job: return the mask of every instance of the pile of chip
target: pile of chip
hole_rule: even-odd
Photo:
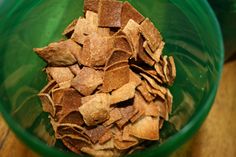
[[[85,16],[75,20],[67,27],[63,33],[68,39],[53,43],[43,48],[35,48],[34,51],[47,62],[46,72],[48,77],[48,84],[43,88],[39,94],[44,111],[50,113],[51,123],[55,132],[55,137],[63,142],[65,146],[75,153],[83,153],[95,156],[118,156],[131,153],[139,149],[143,149],[142,143],[146,141],[159,141],[159,132],[165,120],[167,121],[172,108],[172,96],[167,86],[172,85],[176,76],[176,71],[173,57],[163,56],[162,52],[165,44],[159,32],[151,21],[139,13],[130,3],[113,0],[84,0],[84,7]]]

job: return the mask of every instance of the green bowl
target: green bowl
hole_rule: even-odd
[[[46,83],[46,77],[41,69],[46,65],[32,50],[32,48],[44,46],[51,42],[60,40],[62,31],[73,19],[82,15],[83,0],[23,0],[19,1],[13,0],[0,0],[0,7],[0,98],[0,109],[2,114],[9,126],[22,141],[29,147],[43,156],[69,157],[75,155],[62,148],[59,142],[56,147],[51,146],[54,140],[53,136],[53,132],[48,119],[48,115],[43,112],[37,94]],[[162,34],[166,43],[164,53],[175,57],[177,69],[177,77],[174,85],[171,89],[174,96],[173,112],[170,117],[170,121],[174,124],[179,131],[172,135],[170,130],[166,129],[162,130],[162,134],[169,136],[160,144],[153,145],[143,151],[138,152],[133,156],[163,156],[168,155],[189,139],[198,129],[206,117],[212,105],[218,86],[224,58],[222,38],[218,23],[213,12],[208,4],[206,0],[130,0],[131,3],[144,15],[152,20]]]

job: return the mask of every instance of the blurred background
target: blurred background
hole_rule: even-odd
[[[235,124],[236,116],[236,85],[235,81],[236,75],[236,0],[208,0],[217,16],[220,23],[223,35],[225,48],[225,63],[224,67],[221,81],[215,101],[211,111],[203,125],[196,135],[188,142],[175,152],[171,157],[220,157],[224,156],[227,157],[232,157],[236,156],[236,122]],[[36,157],[38,156],[22,144],[9,129],[0,115],[0,157],[10,157],[14,156],[23,157]],[[0,0],[0,6],[3,1],[4,0]]]

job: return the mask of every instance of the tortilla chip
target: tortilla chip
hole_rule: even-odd
[[[145,69],[137,65],[133,64],[129,65],[131,66],[131,68],[138,72],[139,72],[143,73],[147,75],[156,81],[156,82],[163,83],[163,81],[155,75],[151,74],[153,73],[149,71],[151,70]]]
[[[103,83],[103,79],[102,78],[101,73],[91,68],[85,67],[82,69],[81,69],[77,76],[72,80],[72,86],[82,94],[86,96],[89,95],[91,95],[97,87]]]
[[[99,18],[99,26],[102,27],[121,27],[121,16],[122,6],[123,6],[122,2],[113,0],[101,0],[99,4],[98,14]]]
[[[144,62],[152,67],[155,63],[155,61],[151,58],[150,57],[144,50],[144,49],[143,45],[144,41],[143,37],[141,35],[139,42],[139,46],[138,57]]]
[[[74,76],[68,67],[48,67],[47,66],[46,71],[58,84],[64,82],[72,80],[74,77]]]
[[[146,40],[143,44],[143,46],[148,55],[156,62],[159,62],[160,58],[160,54],[158,53],[156,53],[152,52],[152,51],[149,46],[147,41]]]
[[[85,14],[88,10],[91,11],[92,11],[96,13],[98,12],[98,5],[100,0],[84,0],[84,8]]]
[[[146,79],[144,82],[145,84],[146,89],[147,87],[148,92],[156,96],[158,96],[163,100],[165,100],[165,94],[164,94],[159,90],[155,89],[148,83],[147,83]]]
[[[110,150],[114,149],[114,141],[111,137],[109,140],[102,144],[98,143],[96,143],[93,147],[93,149],[98,150]],[[103,136],[106,135],[105,133]]]
[[[157,74],[161,79],[162,81],[166,83],[167,82],[163,71],[162,66],[160,63],[156,63],[154,66],[155,70],[156,70]]]
[[[142,82],[141,78],[138,76],[140,75],[138,75],[131,70],[130,69],[129,76],[129,82],[132,82],[136,85],[134,86],[139,86]]]
[[[154,97],[152,94],[150,94],[145,85],[143,81],[141,85],[137,87],[137,89],[141,94],[147,102],[150,102],[154,100],[155,99],[155,95]]]
[[[147,116],[139,120],[133,124],[132,123],[129,129],[130,133],[130,134],[136,137],[141,139],[152,140],[159,140],[159,118],[155,118]]]
[[[130,59],[131,54],[129,52],[119,49],[113,49],[113,50],[106,63],[106,67],[116,63],[118,62],[125,61],[129,62],[128,61],[129,57]]]
[[[55,107],[54,103],[51,98],[49,94],[41,93],[39,94],[38,95],[41,101],[44,113],[45,112],[47,112],[51,114],[51,116],[55,116]]]
[[[102,138],[100,138],[98,143],[101,145],[105,144],[106,142],[106,144],[109,143],[111,142],[109,141],[113,141],[112,138],[113,136],[111,131],[109,130],[102,136],[100,137]],[[113,147],[114,147],[114,146],[113,145]]]
[[[122,128],[131,118],[132,117],[137,113],[135,110],[134,106],[130,105],[128,106],[119,108],[119,110],[122,116],[122,118],[116,122],[116,123],[119,128]]]
[[[100,125],[97,126],[97,127],[90,129],[86,130],[85,133],[90,139],[93,144],[94,142],[94,144],[98,142],[101,137],[108,131],[104,126]]]
[[[84,18],[79,18],[76,25],[75,26],[74,31],[71,37],[71,39],[78,43],[83,45],[85,40],[87,37],[87,35],[91,34],[93,27],[92,28],[87,26],[89,26],[89,25],[88,21]]]
[[[156,103],[150,102],[152,103],[146,104],[145,109],[145,115],[147,116],[158,117],[159,115],[159,109],[158,105],[154,104]]]
[[[114,142],[115,147],[120,150],[126,150],[138,144],[138,140],[136,141],[121,141],[117,139],[115,139]]]
[[[104,70],[107,71],[116,70],[114,69],[125,67],[129,65],[128,62],[128,60],[124,60],[122,61],[117,61],[117,62],[106,67],[104,67]]]
[[[109,112],[109,116],[110,114],[109,118],[110,117],[107,121],[103,123],[104,126],[108,126],[114,123],[122,118],[122,115],[120,111],[118,110],[120,109],[115,108]]]
[[[169,85],[172,85],[176,77],[176,69],[174,60],[173,56],[169,56],[171,57],[168,57],[168,67],[170,72]]]
[[[159,45],[162,40],[162,36],[161,36],[159,31],[155,28],[154,24],[147,18],[141,23],[140,27],[140,31],[146,40],[147,40],[150,47],[153,52],[157,49]]]
[[[53,43],[52,43],[47,46],[48,47],[38,48],[34,48],[33,50],[43,59],[51,66],[66,66],[71,65],[77,62],[77,60],[75,56],[76,53],[80,51],[81,47],[70,39],[67,40]]]
[[[111,150],[96,150],[89,147],[83,147],[82,146],[81,151],[91,156],[98,157],[114,157],[114,152]]]
[[[143,73],[140,73],[141,76],[155,89],[158,90],[164,94],[166,94],[167,90],[166,92],[166,88],[163,87],[157,83],[156,82],[154,79]]]
[[[109,106],[110,104],[108,99],[108,95],[103,93],[99,94],[96,94],[91,96],[83,97],[82,100],[83,105],[80,108],[79,106],[79,110],[82,115],[85,122],[87,126],[93,126],[103,122],[109,119]],[[85,103],[83,99],[87,99]]]
[[[42,94],[40,93],[50,94],[52,91],[57,85],[56,81],[54,80],[52,80],[48,82],[46,86],[42,87],[44,88],[38,93]]]
[[[75,76],[78,75],[81,70],[78,64],[75,64],[70,66],[69,67],[70,70]]]
[[[113,42],[110,37],[103,37],[96,33],[92,33],[84,42],[84,44],[83,51],[80,57],[80,63],[87,66],[104,66],[109,55],[110,56],[113,44]]]
[[[113,46],[116,50],[116,48],[119,49],[123,50],[132,54],[132,44],[129,40],[125,35],[118,35],[120,36],[115,36],[114,39],[114,46]]]
[[[129,66],[122,66],[124,67],[120,67],[112,70],[106,71],[105,71],[104,75],[103,86],[102,91],[105,92],[110,92],[121,87],[127,83],[129,82],[129,75],[127,77],[127,74],[129,74],[129,70]]]
[[[168,112],[171,113],[172,109],[173,97],[169,89],[167,89],[166,99],[167,101]]]
[[[139,46],[140,34],[139,29],[140,25],[134,21],[135,20],[130,19],[127,24],[122,31],[125,33],[125,34],[130,40],[132,44],[134,52],[133,52],[134,54],[133,55],[135,59],[137,59],[137,55],[139,51]]]
[[[72,137],[67,136],[63,138],[62,141],[65,146],[74,152],[80,154],[81,152],[80,150],[81,148],[90,146],[89,142],[88,144],[87,141],[82,138],[78,139],[79,138],[75,139]]]
[[[145,112],[145,109],[147,105],[147,103],[139,92],[137,92],[135,93],[134,104],[133,104],[136,111],[137,109],[137,113],[129,120],[133,123],[143,116]]]
[[[74,31],[76,23],[77,23],[78,19],[76,19],[72,21],[66,28],[63,32],[62,35],[64,35],[69,38],[70,38]]]
[[[111,93],[110,100],[110,104],[114,104],[128,100],[134,97],[135,93],[135,91],[136,87],[137,87],[135,83],[131,82],[129,83],[128,83],[119,88]]]
[[[61,118],[60,123],[67,123],[76,124],[80,126],[83,124],[84,124],[84,122],[81,114],[79,114],[81,113],[77,111],[73,111],[63,117]]]
[[[126,2],[123,3],[122,11],[121,16],[121,23],[122,27],[126,26],[126,25],[130,19],[132,19],[139,24],[146,18],[136,10],[130,3],[126,1]]]
[[[168,107],[165,101],[157,99],[154,101],[155,102],[153,103],[157,105],[159,109],[159,113],[160,117],[161,117],[167,121],[169,118],[168,111]]]
[[[168,68],[168,65],[167,56],[164,56],[163,59],[163,72],[167,83],[171,82],[170,81],[169,78],[169,74],[170,72]]]

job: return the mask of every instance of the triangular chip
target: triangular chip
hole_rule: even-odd
[[[130,105],[125,107],[120,107],[119,110],[122,116],[122,118],[116,122],[117,126],[120,128],[122,128],[131,118],[132,117],[137,113],[135,110],[134,106]]]
[[[139,86],[142,82],[141,78],[138,76],[140,75],[138,75],[131,70],[130,69],[129,76],[129,82],[133,82],[136,86]]]
[[[168,112],[171,113],[172,109],[173,97],[169,89],[167,91],[166,97],[168,109]]]
[[[55,80],[52,80],[48,82],[46,86],[42,87],[44,88],[38,93],[41,93],[50,94],[55,87],[57,87],[57,84]]]
[[[38,94],[38,95],[41,101],[43,109],[43,111],[50,113],[52,116],[55,116],[55,106],[49,94],[42,93]]]
[[[138,91],[137,93],[136,91],[134,101],[133,107],[134,105],[135,110],[137,110],[137,113],[132,117],[130,121],[133,123],[143,116],[144,115],[147,104],[147,103]]]
[[[157,105],[158,107],[160,117],[161,117],[167,121],[169,118],[169,113],[168,115],[169,110],[168,112],[168,107],[166,103],[167,102],[162,100],[156,99],[153,103]]]
[[[147,41],[146,40],[143,44],[143,46],[148,55],[156,62],[159,62],[160,58],[160,54],[158,53],[154,53],[150,48]]]
[[[105,92],[110,92],[121,87],[127,83],[129,82],[129,75],[126,74],[129,74],[129,66],[122,66],[124,67],[120,67],[112,70],[106,71],[105,70],[104,76],[103,87],[102,91]]]
[[[103,144],[97,143],[94,145],[93,144],[93,149],[98,150],[109,150],[114,149],[114,141],[112,138],[110,139],[104,143]],[[107,134],[105,132],[105,134],[103,136]]]
[[[165,93],[164,95],[161,91],[154,88],[148,83],[147,83],[146,79],[144,82],[145,84],[146,89],[147,87],[148,92],[152,94],[153,95],[158,96],[163,100],[165,100]]]
[[[105,144],[106,143],[107,144],[109,140],[109,144],[112,140],[113,142],[112,138],[113,136],[111,131],[109,130],[102,136],[100,137],[102,138],[100,138],[98,143],[101,145]]]
[[[150,94],[145,85],[143,81],[141,85],[137,87],[137,89],[141,94],[147,102],[150,102],[154,100],[155,99],[155,95],[154,97],[152,94]]]
[[[162,40],[162,36],[161,36],[159,31],[155,28],[154,24],[147,18],[141,23],[140,27],[140,31],[146,40],[147,40],[150,47],[153,52],[157,49],[159,45]]]
[[[97,94],[90,96],[88,96],[84,98],[82,98],[82,102],[84,102],[83,99],[87,99],[85,103],[80,107],[79,108],[80,113],[81,113],[86,124],[86,125],[91,126],[93,126],[103,122],[109,119],[109,106],[110,104],[108,99],[108,95],[103,93],[99,94]]]
[[[152,66],[156,63],[155,62],[144,50],[143,43],[144,45],[144,40],[142,36],[141,36],[139,40],[139,47],[138,56],[142,61],[151,66]]]
[[[92,33],[94,34],[89,35],[85,41],[84,42],[83,51],[80,56],[80,58],[79,60],[81,64],[88,66],[104,66],[109,55],[110,56],[113,44],[112,38],[110,37],[103,37],[96,33]]]
[[[97,127],[90,129],[89,129],[84,132],[90,139],[93,143],[97,143],[100,138],[108,131],[104,126],[100,125],[97,126]]]
[[[137,59],[137,55],[139,51],[139,46],[140,34],[139,29],[140,25],[134,21],[135,20],[130,19],[127,24],[122,31],[125,33],[125,34],[130,40],[132,44],[134,53],[133,55],[135,59]]]
[[[110,117],[107,121],[103,123],[104,126],[108,126],[112,124],[113,123],[114,123],[122,118],[122,114],[120,113],[119,109],[115,108],[109,112],[109,116],[110,114],[109,118]]]
[[[133,19],[135,22],[140,23],[145,19],[144,16],[139,13],[130,3],[126,1],[127,2],[124,2],[122,10],[121,19],[122,28],[123,27],[127,24],[130,19]]]
[[[168,68],[170,72],[169,77],[168,81],[169,79],[169,85],[172,85],[176,77],[176,69],[174,60],[173,56],[169,56],[171,57],[168,57]]]
[[[72,80],[74,77],[73,73],[72,73],[68,67],[48,67],[47,66],[46,71],[58,84],[64,82]]]
[[[101,0],[99,4],[98,14],[99,18],[99,26],[102,27],[121,27],[121,16],[122,6],[123,6],[122,2],[114,0]]]
[[[129,126],[130,134],[141,139],[152,140],[158,140],[159,138],[159,118],[155,118],[147,116],[139,120],[133,124],[132,123],[130,127]]]
[[[78,64],[73,64],[75,65],[69,66],[69,68],[71,71],[75,76],[78,75],[81,70]]]
[[[77,62],[77,60],[75,56],[78,52],[80,52],[81,47],[77,44],[71,40],[67,40],[54,43],[49,44],[47,47],[39,48],[34,48],[33,50],[50,65],[53,66],[64,66],[71,65]]]
[[[113,50],[106,63],[106,67],[108,66],[112,66],[110,65],[114,64],[118,62],[125,61],[129,62],[128,61],[129,57],[130,59],[131,54],[129,52],[119,49],[113,49]]]
[[[110,98],[110,104],[114,104],[128,100],[134,97],[135,95],[135,91],[136,87],[137,87],[135,83],[131,82],[129,83],[128,83],[124,85],[118,89],[112,92]]]
[[[124,35],[120,35],[118,36],[114,36],[114,46],[112,47],[126,51],[132,54],[132,45],[128,38]]]
[[[117,61],[117,62],[106,67],[104,67],[104,70],[107,71],[115,70],[115,69],[123,67],[128,66],[128,60],[125,60],[121,61]]]
[[[101,73],[91,68],[85,67],[84,68],[80,70],[77,76],[73,79],[71,83],[73,87],[77,90],[82,94],[86,96],[92,94],[97,87],[103,83],[103,81]]]

